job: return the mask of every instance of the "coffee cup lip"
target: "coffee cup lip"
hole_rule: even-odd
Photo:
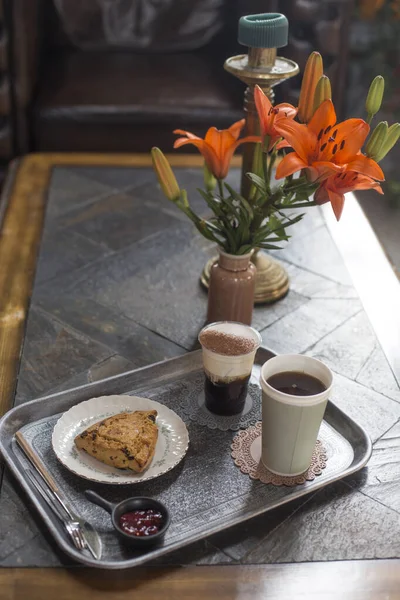
[[[219,321],[208,324],[202,328],[198,335],[198,339],[203,349],[208,350],[206,351],[219,356],[223,356],[231,358],[236,358],[246,356],[255,352],[256,352],[262,343],[262,337],[260,333],[254,328],[250,326],[240,322],[234,321],[229,321]],[[202,333],[211,328],[220,325],[238,325],[250,331],[253,335],[253,339],[257,345],[251,350],[242,354],[238,355],[229,355],[221,354],[209,349],[203,345],[200,338]]]
[[[286,404],[305,406],[317,404],[328,398],[331,392],[333,384],[333,374],[330,368],[321,361],[313,357],[297,354],[284,354],[272,357],[262,365],[260,373],[260,382],[263,390],[274,399]],[[273,373],[269,373],[268,377],[281,372],[290,371],[290,361],[300,359],[310,364],[318,365],[319,368],[324,370],[329,382],[326,386],[325,390],[317,394],[302,396],[301,397],[283,392],[278,390],[269,384],[265,375],[266,366],[284,359],[288,361],[287,369],[282,368],[278,369]],[[304,372],[318,378],[314,373],[310,373],[305,367]]]

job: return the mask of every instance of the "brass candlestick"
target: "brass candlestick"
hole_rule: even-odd
[[[238,42],[248,47],[248,54],[239,55],[227,59],[224,65],[224,69],[248,85],[244,95],[244,108],[246,120],[245,135],[259,135],[259,124],[254,99],[254,86],[259,85],[273,103],[274,95],[273,87],[299,73],[299,67],[295,62],[285,58],[277,56],[277,48],[287,45],[288,33],[288,22],[285,16],[277,13],[269,13],[242,17],[239,22]],[[283,297],[288,292],[289,286],[288,276],[282,265],[260,250],[256,250],[252,259],[257,269],[255,297],[255,303],[266,303],[273,302]],[[255,144],[244,144],[241,184],[241,193],[246,198],[250,188],[250,182],[245,174],[252,170]],[[206,264],[201,277],[201,282],[208,288],[210,270],[218,257],[214,257]]]

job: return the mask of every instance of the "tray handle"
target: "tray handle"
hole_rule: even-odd
[[[46,468],[44,464],[38,456],[33,451],[27,442],[22,433],[18,431],[15,435],[15,438],[17,443],[23,451],[35,468],[40,474],[50,488],[55,494],[59,493],[59,489],[55,481],[51,475]]]

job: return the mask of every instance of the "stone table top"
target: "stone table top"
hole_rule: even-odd
[[[213,248],[197,234],[180,212],[161,195],[151,168],[83,167],[54,167],[48,190],[48,207],[27,326],[15,400],[16,405],[32,399],[185,353],[196,347],[197,333],[205,321],[207,297],[198,280],[206,260],[213,254]],[[264,344],[277,352],[305,353],[323,360],[335,373],[334,401],[367,430],[375,448],[368,466],[355,476],[332,485],[271,512],[163,558],[156,564],[241,564],[344,560],[400,557],[400,390],[319,207],[310,209],[301,223],[292,229],[293,237],[285,249],[274,252],[289,272],[291,283],[289,295],[274,305],[255,307],[253,325],[261,331]],[[0,565],[5,566],[63,566],[69,562],[55,546],[25,497],[6,471],[2,483],[0,499]],[[195,190],[203,183],[201,169],[177,168],[177,176],[196,209],[204,214],[204,204]],[[239,170],[231,170],[229,183],[238,184]]]

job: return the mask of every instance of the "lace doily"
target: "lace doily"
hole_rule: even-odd
[[[261,389],[256,385],[250,382],[248,388],[248,392],[243,412],[237,415],[229,416],[223,416],[217,415],[209,411],[205,406],[204,383],[203,377],[200,380],[194,383],[181,405],[183,412],[192,420],[198,424],[213,429],[218,429],[224,431],[230,430],[237,431],[248,427],[258,422],[261,416]]]
[[[263,483],[277,485],[294,486],[303,484],[307,481],[313,481],[317,475],[321,475],[322,471],[326,466],[327,459],[326,450],[318,439],[313,453],[310,467],[305,473],[295,476],[289,476],[287,477],[274,474],[267,469],[261,461],[261,422],[258,422],[256,425],[238,433],[233,440],[231,447],[232,451],[231,455],[235,463],[240,469],[242,473],[250,475],[250,479],[259,480]]]

